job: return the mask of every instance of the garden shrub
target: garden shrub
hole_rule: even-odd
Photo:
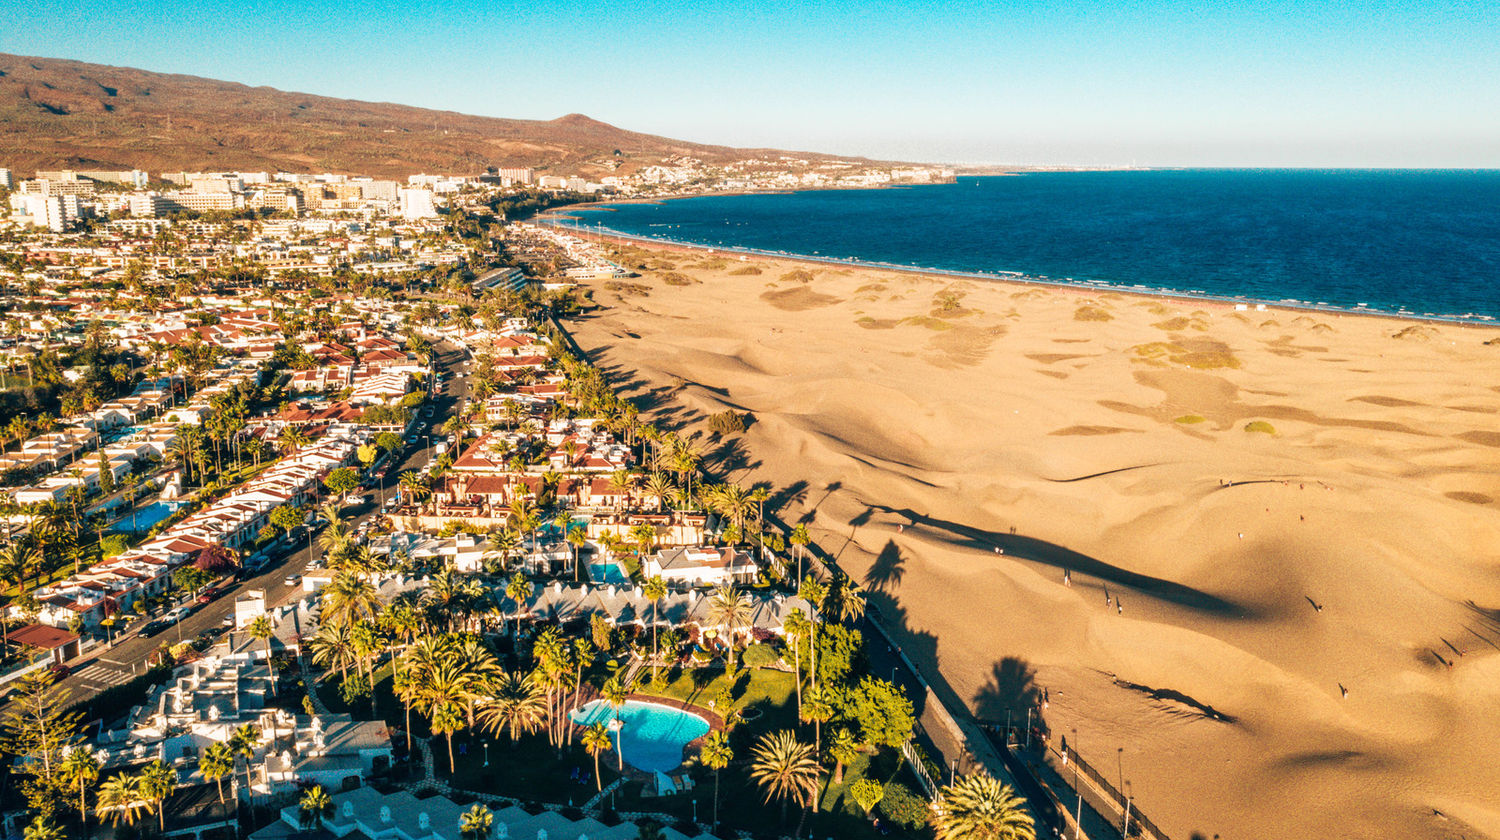
[[[772,664],[779,660],[780,656],[770,644],[758,643],[750,646],[743,651],[742,662],[748,668],[762,668]]]
[[[893,781],[885,786],[884,793],[878,806],[880,813],[893,822],[905,827],[914,829],[927,825],[929,810],[927,801],[913,792],[910,788],[902,783]]]

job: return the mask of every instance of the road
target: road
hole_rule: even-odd
[[[200,608],[175,625],[151,637],[142,638],[137,629],[123,634],[107,647],[96,647],[69,664],[73,672],[60,684],[71,692],[70,701],[80,700],[126,682],[147,669],[148,656],[165,642],[171,644],[223,629],[223,620],[233,614],[235,597],[249,590],[265,590],[267,606],[279,605],[301,597],[302,587],[285,583],[287,576],[304,572],[313,554],[307,537],[299,533],[290,550],[270,562],[258,575],[226,586],[215,600]],[[463,406],[469,394],[467,365],[469,353],[445,340],[434,345],[433,360],[437,371],[443,376],[442,388],[430,401],[432,416],[419,419],[408,434],[420,437],[416,444],[405,446],[395,467],[389,470],[384,485],[374,488],[375,499],[345,508],[353,528],[378,514],[387,498],[396,492],[398,475],[407,470],[420,470],[431,459],[432,447],[427,444],[439,436],[435,430]]]

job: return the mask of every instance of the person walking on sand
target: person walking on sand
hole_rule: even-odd
[[[1122,603],[1117,596],[1115,603],[1117,608],[1117,614],[1123,615],[1123,610]]]
[[[1338,683],[1339,687],[1341,691],[1341,696],[1346,699],[1348,695],[1348,690],[1342,683]]]
[[[1065,569],[1063,579],[1064,585],[1071,588],[1071,573],[1069,569]]]

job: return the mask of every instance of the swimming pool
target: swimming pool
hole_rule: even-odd
[[[668,772],[681,766],[684,746],[708,733],[712,727],[700,716],[664,705],[628,699],[617,711],[605,700],[595,700],[569,714],[574,723],[586,726],[619,718],[624,725],[613,737],[622,748],[625,762],[646,772]],[[623,745],[619,740],[623,734]]]
[[[623,585],[630,582],[629,576],[623,565],[617,561],[589,563],[587,567],[591,581],[597,584]]]
[[[148,530],[169,516],[183,505],[182,502],[158,500],[144,507],[139,508],[131,514],[110,525],[104,530],[108,533],[140,533]]]

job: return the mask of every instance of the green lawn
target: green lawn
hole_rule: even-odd
[[[765,717],[752,721],[754,729],[764,729],[764,720],[774,720],[784,726],[792,725],[795,720],[794,675],[788,672],[766,669],[742,669],[731,677],[722,669],[685,669],[676,667],[660,671],[658,682],[643,682],[636,690],[640,693],[672,698],[708,709],[722,716],[730,709],[743,711],[754,708]],[[649,678],[649,670],[644,676]]]

